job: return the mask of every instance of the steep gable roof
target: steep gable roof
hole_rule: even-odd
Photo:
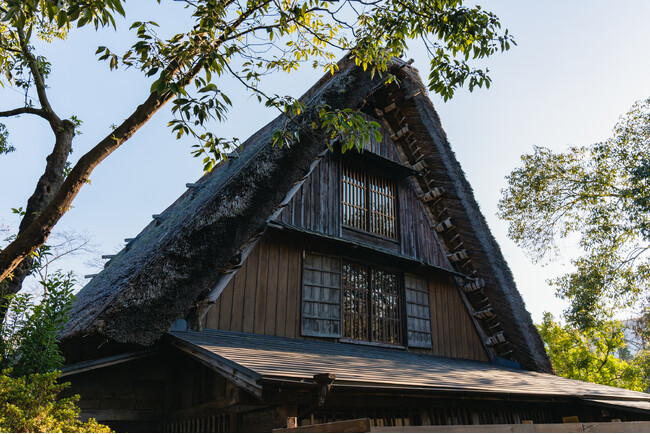
[[[165,333],[176,319],[188,317],[206,295],[222,284],[224,275],[241,261],[242,254],[265,230],[267,222],[278,214],[320,155],[327,150],[327,139],[316,133],[302,134],[299,145],[281,148],[272,146],[272,134],[286,123],[285,118],[279,117],[245,141],[236,158],[220,164],[153,221],[111,261],[109,265],[81,291],[62,337],[68,347],[83,339],[143,345],[151,345]],[[377,74],[373,77],[346,58],[341,62],[338,74],[325,76],[301,98],[307,109],[297,120],[304,126],[318,121],[318,108],[326,104],[333,108],[375,107],[393,133],[393,140],[402,142],[403,161],[408,161],[421,173],[418,184],[434,221],[451,218],[443,229],[460,233],[467,261],[453,262],[457,272],[465,275],[477,290],[468,295],[475,311],[488,299],[499,320],[485,332],[486,336],[505,332],[504,342],[499,341],[500,348],[529,369],[550,372],[550,365],[539,336],[516,288],[511,274],[473,196],[472,191],[449,145],[437,115],[415,70],[400,60],[393,62],[392,71],[401,84],[387,86]],[[443,195],[430,202],[433,188]],[[455,246],[447,246],[450,254],[458,253]]]

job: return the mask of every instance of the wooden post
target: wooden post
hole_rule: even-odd
[[[287,420],[287,428],[296,428],[297,426],[297,417],[288,417]]]

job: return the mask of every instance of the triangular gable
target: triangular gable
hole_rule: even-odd
[[[158,340],[177,318],[201,318],[191,312],[197,305],[215,299],[271,220],[276,219],[326,150],[324,137],[309,136],[293,147],[279,149],[272,146],[272,134],[286,122],[279,117],[245,142],[237,158],[219,166],[190,189],[110,262],[108,267],[88,284],[80,293],[68,326],[63,335],[65,348],[74,348],[76,342],[92,338],[96,342],[131,343],[149,345]],[[471,256],[472,269],[455,264],[457,271],[475,279],[473,285],[480,286],[478,295],[487,299],[502,322],[491,323],[495,330],[496,348],[513,348],[514,357],[530,369],[549,371],[550,366],[541,343],[505,263],[472,196],[471,190],[444,136],[439,121],[416,73],[403,62],[396,61],[391,72],[397,75],[402,87],[385,86],[377,75],[373,78],[345,58],[337,75],[324,77],[302,99],[308,108],[317,108],[325,104],[333,108],[374,106],[384,118],[400,151],[405,153],[413,169],[423,174],[414,187],[420,186],[422,200],[435,191],[430,181],[442,179],[447,196],[439,204],[453,217]],[[299,121],[308,126],[318,120],[317,110],[305,110]],[[438,224],[445,223],[435,206],[427,204]],[[400,116],[388,109],[400,100]],[[410,132],[401,125],[406,122],[411,128]],[[461,253],[447,250],[448,256]],[[477,302],[469,300],[476,311]],[[67,354],[74,359],[74,350]]]

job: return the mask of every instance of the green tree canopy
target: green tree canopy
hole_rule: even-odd
[[[49,73],[55,66],[37,52],[44,41],[64,37],[78,27],[118,26],[128,4],[125,0],[0,0],[0,67],[3,78],[1,84],[27,92],[35,90],[37,97],[20,107],[0,107],[0,117],[31,115],[48,123],[52,130],[54,144],[44,172],[27,204],[16,239],[0,251],[0,282],[4,281],[4,293],[16,293],[31,268],[30,254],[44,243],[52,229],[66,211],[96,166],[140,129],[162,106],[171,101],[174,117],[169,124],[177,136],[190,135],[196,139],[195,155],[203,158],[208,171],[220,157],[222,152],[237,143],[204,128],[213,120],[223,121],[232,100],[222,92],[220,77],[232,77],[267,105],[278,109],[291,118],[303,110],[292,96],[267,95],[258,86],[266,75],[279,71],[291,72],[305,63],[335,73],[337,57],[348,51],[358,64],[376,73],[385,73],[390,59],[403,54],[412,39],[424,40],[430,54],[429,88],[447,100],[464,83],[471,89],[491,84],[487,71],[470,65],[470,59],[480,59],[509,48],[512,40],[507,31],[501,32],[499,18],[479,7],[466,7],[461,0],[247,0],[187,0],[183,2],[194,23],[191,27],[166,39],[159,38],[154,21],[132,22],[134,43],[127,51],[118,53],[105,46],[98,47],[97,54],[112,69],[135,68],[154,80],[147,98],[134,108],[131,114],[70,167],[68,160],[78,121],[74,116],[66,120],[57,114],[56,102],[48,99]],[[327,125],[356,124],[347,113],[337,113],[338,121],[329,116]],[[5,130],[0,126],[0,154],[12,151]],[[285,140],[281,134],[276,137],[281,145]]]
[[[619,321],[605,321],[595,328],[580,330],[569,325],[563,325],[555,321],[552,315],[547,312],[541,325],[537,326],[555,371],[558,375],[573,379],[639,391],[648,391],[650,387],[650,354],[645,350],[641,350],[634,354],[628,352],[624,334],[625,325]]]
[[[592,327],[624,309],[633,311],[638,316],[645,317],[649,301],[650,265],[650,98],[636,103],[616,126],[610,139],[593,145],[570,148],[567,152],[557,153],[545,148],[536,147],[533,153],[522,157],[523,166],[514,170],[507,178],[509,184],[499,204],[499,216],[509,222],[509,236],[537,261],[552,260],[557,250],[557,240],[569,237],[577,237],[583,255],[572,260],[574,270],[552,281],[560,297],[568,299],[571,303],[566,315],[569,321],[582,327]]]

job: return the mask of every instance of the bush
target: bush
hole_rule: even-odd
[[[80,399],[78,395],[68,398],[57,400],[57,396],[69,383],[58,384],[57,380],[59,376],[58,371],[41,374],[32,374],[15,378],[11,376],[11,369],[2,371],[0,375],[0,432],[91,432],[95,433],[112,432],[109,428],[98,423],[93,418],[84,423],[78,420],[79,409],[74,403]]]
[[[67,387],[69,383],[58,384],[60,372],[56,370],[61,366],[64,360],[58,346],[58,335],[68,319],[68,314],[74,299],[73,293],[74,280],[71,274],[64,274],[58,271],[41,282],[44,293],[41,303],[35,304],[32,294],[17,294],[10,299],[8,305],[9,314],[0,328],[0,417],[0,432],[111,432],[109,427],[99,424],[93,418],[84,423],[77,419],[81,410],[75,404],[79,399],[78,395],[68,398],[57,400],[58,394]]]
[[[16,294],[9,300],[7,317],[0,331],[1,336],[0,349],[0,368],[13,368],[13,376],[18,376],[52,371],[60,367],[64,361],[58,346],[58,335],[63,328],[68,319],[68,314],[74,300],[73,291],[75,281],[71,274],[64,274],[58,271],[48,276],[41,283],[44,295],[40,303],[36,304],[33,300],[33,294]]]

